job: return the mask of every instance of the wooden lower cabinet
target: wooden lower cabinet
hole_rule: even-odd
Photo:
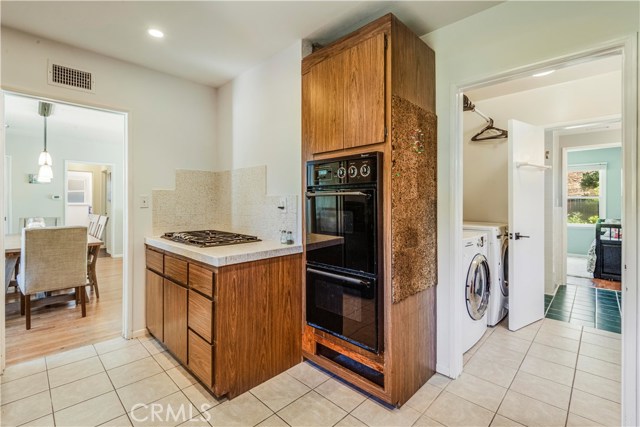
[[[190,329],[188,332],[188,342],[189,356],[188,367],[208,388],[213,388],[214,384],[213,379],[214,379],[213,374],[215,365],[213,358],[213,346]]]
[[[164,343],[171,352],[183,363],[187,363],[187,288],[181,286],[166,279],[164,281],[164,323]]]
[[[212,319],[213,321],[213,302],[209,299],[189,289],[189,307],[188,324],[189,328],[201,336],[207,341],[211,343],[212,341],[213,329]]]
[[[156,273],[150,270],[146,270],[146,322],[149,332],[159,340],[164,342],[163,313],[163,277]]]

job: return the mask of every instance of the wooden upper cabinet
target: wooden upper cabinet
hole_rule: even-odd
[[[344,136],[344,148],[347,148],[384,142],[385,136],[385,35],[380,33],[359,43],[346,51],[346,59],[343,63],[345,79]]]
[[[323,61],[311,68],[309,72],[302,76],[302,106],[304,137],[309,150],[313,153],[318,153],[343,149],[344,81],[343,73],[344,67],[344,54],[339,54]]]

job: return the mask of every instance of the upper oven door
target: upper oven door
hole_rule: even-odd
[[[307,200],[307,238],[306,247],[308,264],[342,268],[355,271],[376,274],[377,263],[376,190],[371,188],[322,191],[310,191],[306,192]]]

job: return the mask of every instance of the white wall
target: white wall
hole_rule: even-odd
[[[424,36],[423,40],[436,51],[436,101],[438,120],[438,193],[442,195],[449,195],[461,161],[453,155],[452,146],[455,142],[456,117],[460,113],[452,107],[458,88],[494,76],[546,61],[592,49],[613,40],[630,36],[636,38],[640,26],[638,2],[534,2],[506,2]],[[454,227],[461,218],[461,212],[453,212],[452,206],[463,202],[452,197],[440,196],[438,203],[438,251],[439,255],[438,316],[438,370],[446,375],[457,367],[452,365],[452,337],[459,333],[450,315],[453,305],[451,297],[455,251],[451,237]],[[457,364],[461,365],[461,354]]]
[[[132,282],[133,323],[128,328],[134,331],[145,328],[144,307],[144,237],[152,232],[151,209],[138,209],[137,202],[140,195],[151,195],[151,188],[169,188],[174,186],[175,169],[193,169],[210,170],[214,168],[216,132],[215,126],[216,108],[216,93],[215,89],[100,55],[2,27],[2,58],[1,81],[2,89],[38,95],[64,101],[108,108],[128,112],[128,138],[129,150],[124,163],[128,163],[130,192],[125,199],[132,204],[128,219],[130,228],[124,230],[130,240],[128,258],[130,271],[124,273]],[[47,62],[49,58],[93,72],[96,80],[96,92],[93,94],[47,85]]]

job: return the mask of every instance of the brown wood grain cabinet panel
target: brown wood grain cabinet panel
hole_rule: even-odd
[[[189,287],[197,290],[202,293],[211,298],[213,297],[213,290],[215,283],[215,275],[213,271],[191,263],[189,263]]]
[[[383,142],[385,138],[385,34],[378,34],[357,44],[346,52],[346,59],[343,64],[345,102],[344,113],[344,148],[347,148]]]
[[[213,302],[209,299],[189,289],[189,301],[188,326],[194,331],[203,337],[207,342],[212,343],[212,336]]]
[[[189,345],[189,356],[188,367],[207,387],[212,388],[213,384],[213,375],[214,363],[213,359],[214,355],[212,346],[191,330],[188,333]]]
[[[187,279],[188,263],[185,261],[165,254],[164,267],[164,274],[169,278],[178,283],[185,285],[187,284]]]
[[[167,347],[182,363],[186,363],[187,357],[187,289],[165,278],[164,283],[164,342]]]
[[[160,341],[164,341],[163,332],[163,278],[159,274],[147,269],[146,272],[146,289],[145,293],[146,297],[146,326],[150,333]]]
[[[162,274],[164,273],[164,256],[162,253],[146,248],[146,267],[159,273]]]

